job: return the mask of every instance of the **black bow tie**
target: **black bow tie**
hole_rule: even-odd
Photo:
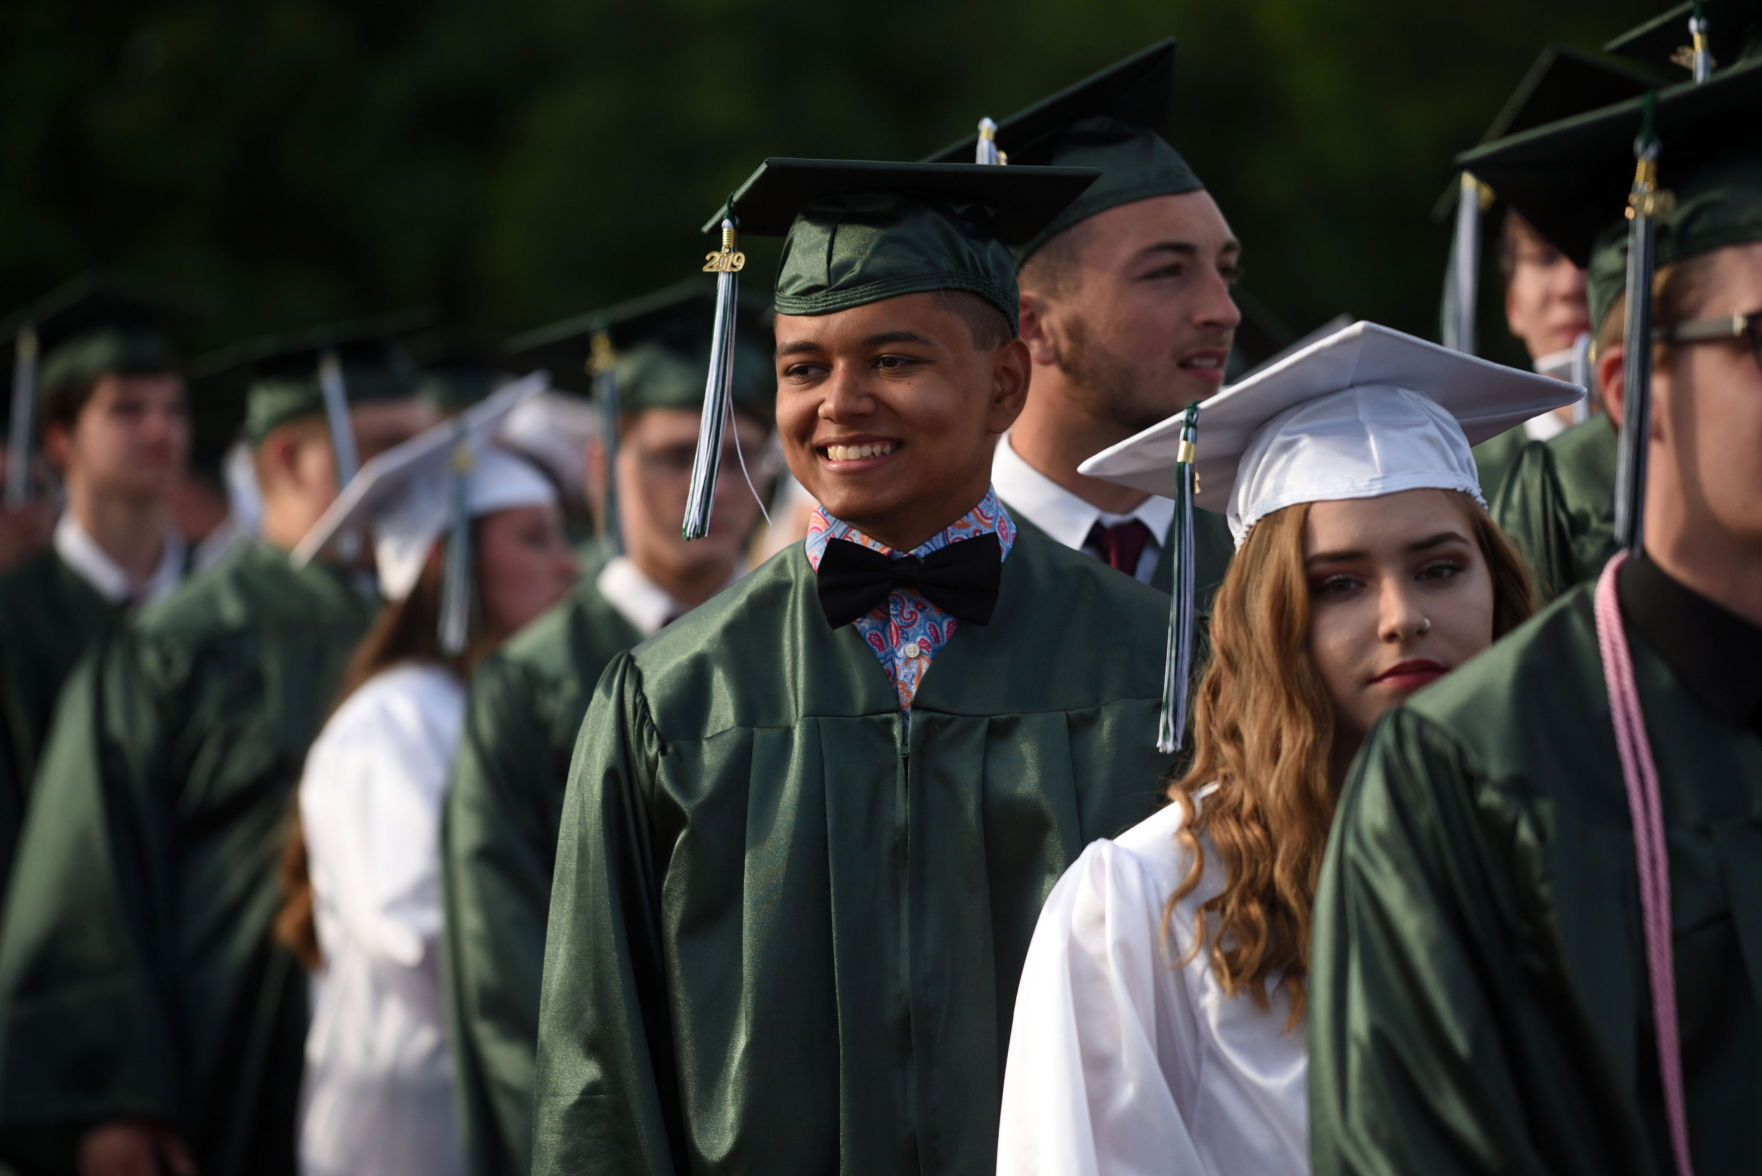
[[[849,540],[833,539],[827,545],[817,573],[818,596],[827,621],[836,629],[865,615],[886,600],[894,589],[914,589],[933,605],[962,621],[984,626],[995,610],[1001,567],[1001,547],[996,533],[987,533],[970,539],[954,542],[922,558],[910,555],[891,557]]]

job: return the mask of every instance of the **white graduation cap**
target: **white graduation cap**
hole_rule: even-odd
[[[1178,748],[1185,719],[1186,662],[1190,647],[1192,606],[1190,545],[1192,495],[1202,493],[1208,506],[1225,512],[1238,548],[1257,521],[1281,509],[1301,503],[1374,497],[1420,488],[1459,490],[1484,503],[1470,446],[1583,397],[1584,389],[1550,377],[1498,364],[1362,320],[1339,330],[1191,408],[1093,456],[1079,466],[1084,474],[1177,499],[1176,572],[1163,744]]]
[[[542,372],[508,384],[454,418],[439,423],[366,462],[292,553],[293,564],[303,567],[341,535],[370,525],[381,593],[390,601],[403,600],[414,589],[436,540],[449,537],[442,596],[441,645],[451,655],[464,650],[470,601],[469,521],[516,507],[556,503],[556,488],[529,462],[495,447],[494,435],[514,409],[549,386]]]

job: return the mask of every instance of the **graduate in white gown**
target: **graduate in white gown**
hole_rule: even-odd
[[[443,922],[438,840],[447,782],[461,733],[468,666],[563,596],[577,574],[552,484],[526,461],[482,444],[497,415],[491,406],[465,434],[469,472],[453,473],[456,429],[450,421],[369,463],[359,493],[345,495],[300,550],[306,553],[365,525],[373,529],[376,562],[387,605],[353,657],[338,706],[308,753],[298,795],[298,828],[284,863],[287,898],[276,929],[314,970],[313,1019],[308,1033],[299,1125],[299,1163],[304,1176],[445,1176],[463,1171],[440,971]]]
[[[1467,660],[1531,613],[1528,569],[1486,515],[1469,444],[1573,398],[1577,388],[1456,353],[1375,325],[1358,322],[1201,404],[1183,448],[1184,414],[1090,458],[1083,472],[1165,494],[1192,470],[1209,505],[1226,513],[1238,549],[1214,602],[1211,660],[1196,694],[1191,767],[1166,789],[1172,803],[1115,839],[1094,842],[1055,885],[1036,926],[1017,997],[1001,1107],[999,1173],[1284,1173],[1308,1170],[1305,1010],[1310,909],[1338,787],[1370,723],[1412,693]],[[1171,702],[1169,735],[1185,726],[1185,688]],[[1177,590],[1176,617],[1192,606]]]

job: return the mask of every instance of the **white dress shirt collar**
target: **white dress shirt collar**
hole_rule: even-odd
[[[1107,527],[1135,518],[1145,523],[1153,536],[1139,565],[1138,578],[1147,581],[1157,562],[1173,522],[1174,506],[1172,499],[1153,495],[1127,514],[1107,514],[1040,472],[1014,451],[1007,433],[995,448],[992,477],[997,496],[1018,516],[1024,517],[1063,546],[1083,550],[1091,530],[1097,523]]]
[[[689,611],[692,607],[679,601],[639,569],[628,556],[618,555],[607,560],[596,578],[596,586],[601,595],[645,638],[659,631],[665,624]],[[739,579],[747,569],[738,564],[729,584]]]
[[[103,598],[113,604],[133,603],[139,605],[158,600],[175,589],[183,578],[187,544],[176,531],[166,531],[163,542],[163,554],[153,573],[144,581],[138,582],[106,553],[69,510],[63,512],[54,530],[53,543],[58,556]]]

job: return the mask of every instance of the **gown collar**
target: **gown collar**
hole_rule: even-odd
[[[1633,631],[1655,650],[1689,691],[1713,715],[1729,725],[1762,734],[1762,630],[1674,580],[1645,555],[1630,560],[1617,575],[1621,608]]]

